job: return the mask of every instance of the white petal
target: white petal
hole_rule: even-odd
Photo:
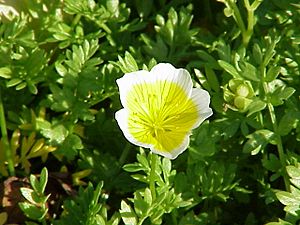
[[[128,113],[127,109],[123,108],[115,113],[115,118],[126,139],[130,142],[138,146],[145,147],[143,148],[147,148],[151,147],[151,145],[143,143],[140,142],[135,139],[130,133],[128,127],[128,117],[129,113]]]
[[[178,157],[177,156],[186,150],[189,144],[190,139],[189,138],[190,134],[188,134],[184,139],[181,145],[177,148],[169,152],[165,152],[154,149],[156,148],[150,147],[150,150],[155,153],[163,156],[170,159],[174,159]]]
[[[192,82],[191,77],[188,71],[184,69],[176,69],[175,67],[168,63],[159,63],[151,69],[150,74],[151,72],[151,78],[153,82],[157,80],[165,80],[170,81],[177,84],[182,87],[185,92],[186,92],[187,96],[191,96],[192,86],[193,86]]]
[[[146,82],[149,76],[150,75],[148,71],[142,70],[134,72],[130,73],[127,73],[122,77],[116,80],[117,84],[118,84],[119,88],[121,103],[124,106],[122,107],[126,107],[126,100],[127,94],[132,88],[135,84]]]
[[[166,63],[160,63],[152,68],[150,72],[143,70],[125,74],[122,78],[118,79],[117,83],[119,87],[121,102],[124,108],[115,113],[115,117],[124,135],[128,141],[134,144],[145,148],[149,148],[153,152],[171,159],[175,159],[180,154],[188,148],[191,132],[189,132],[183,137],[182,142],[174,149],[167,151],[161,151],[157,145],[146,141],[149,144],[141,143],[141,139],[137,140],[129,131],[129,113],[133,113],[127,110],[132,110],[131,105],[127,105],[128,101],[127,95],[135,85],[142,84],[144,86],[140,86],[137,95],[143,95],[143,93],[148,91],[151,94],[155,90],[155,93],[158,92],[163,96],[171,98],[178,95],[177,89],[168,89],[175,87],[171,85],[165,85],[166,83],[162,82],[158,89],[151,89],[154,86],[150,86],[148,90],[146,84],[161,81],[169,81],[176,84],[181,87],[189,99],[190,97],[197,107],[198,119],[190,125],[191,129],[198,127],[205,119],[212,115],[212,110],[209,106],[210,101],[210,97],[207,91],[200,89],[193,88],[192,81],[189,72],[184,69],[177,69],[170,64]],[[150,107],[158,107],[157,102]],[[170,144],[174,142],[166,142]],[[163,95],[164,92],[168,94]],[[171,141],[171,139],[165,141]]]
[[[197,88],[193,88],[191,97],[193,101],[197,106],[199,115],[199,119],[198,120],[193,127],[193,129],[199,126],[202,122],[213,114],[212,110],[209,106],[210,102],[210,96],[208,92],[202,89]]]

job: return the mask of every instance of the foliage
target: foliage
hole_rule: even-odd
[[[84,189],[80,186],[78,194],[74,199],[66,200],[63,205],[64,210],[63,210],[61,218],[54,223],[57,224],[102,224],[115,225],[119,223],[119,218],[117,214],[113,215],[109,221],[107,218],[107,210],[104,204],[107,197],[107,195],[101,193],[103,185],[103,183],[98,184],[95,190],[94,190],[93,186],[90,182],[87,187]]]
[[[28,201],[19,203],[20,207],[27,217],[33,220],[40,221],[45,221],[46,215],[48,211],[47,205],[47,201],[50,196],[50,194],[46,196],[44,193],[48,179],[48,172],[46,168],[42,169],[39,181],[36,176],[32,175],[30,175],[30,183],[33,189],[24,187],[23,186],[20,190],[22,194],[25,198]]]
[[[132,164],[126,164],[123,169],[128,172],[134,172],[143,171],[142,175],[139,173],[131,175],[133,178],[150,186],[150,189],[147,187],[134,192],[134,198],[129,200],[133,203],[134,209],[127,202],[122,200],[120,212],[122,219],[125,224],[143,224],[146,219],[149,218],[151,222],[150,224],[161,224],[163,215],[177,208],[191,206],[191,201],[182,199],[181,193],[176,193],[175,189],[172,188],[176,171],[171,169],[171,161],[165,157],[161,160],[155,155],[149,154],[147,157],[142,150],[140,154],[137,155],[137,162]]]
[[[24,198],[16,200],[24,215],[22,223],[67,224],[172,224],[176,225],[195,224],[252,224],[285,225],[296,224],[300,218],[299,154],[300,128],[300,69],[299,45],[300,41],[300,5],[298,0],[211,0],[147,0],[143,1],[117,0],[64,0],[40,1],[28,0],[24,1],[1,1],[0,9],[0,178],[3,185],[8,178],[26,179],[31,181],[20,189],[12,186],[10,192],[22,194]],[[114,113],[121,108],[116,80],[124,74],[141,69],[149,70],[159,62],[168,62],[179,68],[187,68],[192,75],[194,86],[204,88],[210,93],[214,115],[193,132],[188,150],[172,161],[150,154],[147,149],[140,149],[126,142],[114,118]],[[0,206],[0,224],[17,224],[7,203]],[[53,179],[57,182],[54,190],[50,188]],[[53,198],[54,205],[48,201]],[[5,203],[5,196],[0,197]]]

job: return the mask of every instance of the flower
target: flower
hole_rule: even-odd
[[[171,159],[174,159],[188,147],[191,130],[197,127],[207,118],[212,115],[212,110],[209,106],[210,101],[210,97],[207,91],[197,88],[193,88],[191,78],[189,72],[184,69],[176,69],[171,64],[165,63],[160,63],[152,68],[150,72],[142,70],[125,74],[122,78],[118,79],[117,83],[119,87],[121,103],[124,108],[116,112],[115,117],[123,133],[127,140],[134,144],[142,147],[149,148],[153,152]]]

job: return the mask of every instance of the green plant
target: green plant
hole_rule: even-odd
[[[130,175],[135,179],[141,182],[146,183],[148,187],[142,189],[134,192],[134,197],[128,200],[133,203],[133,209],[124,199],[121,203],[121,207],[120,211],[122,219],[125,224],[136,224],[141,225],[149,218],[152,224],[161,224],[163,215],[167,213],[170,213],[177,208],[186,207],[192,204],[191,200],[184,200],[181,195],[181,193],[176,193],[174,186],[174,179],[177,171],[171,169],[171,160],[164,158],[161,160],[156,154],[150,154],[146,155],[142,148],[141,151],[137,156],[138,163],[124,165],[124,170],[130,172],[137,172],[141,171],[143,172]]]
[[[300,58],[299,54],[300,34],[299,0],[174,0],[170,1],[164,0],[61,0],[43,1],[28,0],[24,1],[0,1],[0,168],[1,190],[0,223],[17,224],[127,224],[155,224],[170,225],[201,224],[289,225],[297,224],[299,219],[299,193],[300,89]],[[146,149],[140,149],[126,140],[115,119],[115,112],[122,108],[116,81],[126,73],[143,70],[150,71],[156,64],[169,63],[176,68],[186,68],[191,75],[193,87],[206,89],[211,97],[210,107],[214,114],[191,133],[189,147],[173,161],[152,154]],[[20,187],[24,187],[25,198],[19,199]],[[21,212],[15,208],[20,202],[25,210]],[[45,180],[46,173],[44,167],[49,171],[49,180]],[[47,181],[47,191],[41,189]],[[30,184],[25,182],[31,173]]]
[[[58,220],[54,221],[54,224],[90,224],[88,225],[100,224],[115,225],[119,224],[119,215],[116,213],[108,220],[107,209],[105,205],[105,202],[108,196],[102,192],[103,183],[99,183],[95,189],[90,182],[87,187],[84,189],[80,186],[78,194],[74,199],[66,200],[63,205],[64,210],[63,210],[61,218]]]
[[[30,184],[32,188],[33,189],[24,187],[23,186],[20,190],[23,196],[26,200],[26,202],[23,202],[19,203],[19,206],[24,213],[28,218],[33,220],[35,221],[42,222],[42,224],[46,224],[46,216],[48,211],[47,202],[47,201],[51,194],[45,195],[45,189],[47,184],[48,178],[48,172],[47,168],[43,168],[42,172],[41,173],[39,181],[36,176],[32,175],[30,175]]]

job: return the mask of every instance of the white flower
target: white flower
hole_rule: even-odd
[[[165,63],[160,63],[152,68],[150,72],[142,70],[125,74],[122,78],[118,79],[117,83],[119,87],[121,103],[124,108],[116,112],[115,117],[127,140],[136,145],[148,148],[153,152],[171,159],[175,158],[187,148],[189,144],[189,137],[191,134],[191,130],[197,127],[207,118],[212,115],[212,110],[209,106],[210,101],[210,97],[207,91],[197,88],[193,88],[191,77],[187,70],[174,68],[171,64]]]

